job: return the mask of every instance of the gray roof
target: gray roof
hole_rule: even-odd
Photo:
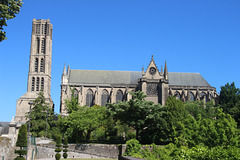
[[[69,84],[70,83],[93,84],[138,84],[138,79],[142,77],[142,72],[138,71],[113,71],[93,70],[70,70]],[[201,73],[181,73],[169,72],[169,85],[186,86],[202,86],[211,87],[207,82],[200,74]]]
[[[208,83],[200,74],[201,73],[181,73],[169,72],[169,85],[173,85],[188,86],[200,86],[211,87]]]
[[[70,70],[70,74],[69,81],[70,83],[74,83],[93,84],[137,84],[138,82],[138,77],[139,79],[142,75],[142,73],[141,72],[133,71],[112,71],[94,70]]]

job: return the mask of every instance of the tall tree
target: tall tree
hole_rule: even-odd
[[[27,150],[23,148],[27,147],[27,127],[24,123],[20,128],[19,130],[18,137],[16,144],[17,147],[21,147],[20,148],[19,150],[15,150],[15,154],[16,152],[19,156],[14,159],[16,160],[24,160],[26,159],[22,156],[27,154]]]
[[[0,3],[0,42],[6,39],[6,32],[3,31],[3,26],[7,26],[7,20],[13,19],[16,15],[17,14],[20,12],[20,7],[21,7],[23,3],[22,4],[22,0],[1,0]]]
[[[153,102],[147,101],[143,99],[147,96],[143,93],[144,92],[138,91],[130,94],[134,95],[133,96],[133,99],[129,99],[131,100],[125,102],[121,102],[117,104],[109,104],[108,107],[109,112],[113,117],[115,120],[119,120],[123,123],[127,124],[130,127],[134,128],[136,132],[136,137],[139,141],[141,139],[140,134],[146,129],[152,125],[148,122],[153,122],[154,119],[156,119],[156,113],[160,114],[160,111],[161,106],[159,105],[154,105]],[[159,111],[159,112],[153,112],[155,111]]]
[[[39,92],[38,96],[33,102],[33,109],[32,107],[31,112],[32,113],[28,112],[26,117],[29,119],[30,117],[30,132],[31,132],[33,136],[42,137],[46,135],[46,126],[48,130],[49,129],[52,127],[54,127],[54,119],[55,115],[53,113],[53,109],[51,108],[50,107],[48,103],[47,104],[43,93],[44,92]],[[28,121],[27,124],[29,124]]]
[[[224,112],[231,115],[235,120],[238,124],[238,128],[240,125],[240,89],[235,86],[234,82],[230,83],[232,84],[227,83],[226,85],[221,87],[221,89],[219,99],[219,103]]]

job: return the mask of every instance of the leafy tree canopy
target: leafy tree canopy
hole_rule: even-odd
[[[78,142],[83,139],[84,136],[87,142],[90,140],[91,133],[95,130],[103,125],[104,125],[106,118],[106,107],[98,106],[94,105],[96,106],[89,107],[83,106],[85,107],[80,107],[79,110],[71,112],[68,117],[60,117],[59,122],[59,128],[60,126],[62,132],[66,134],[71,142]]]
[[[137,139],[141,139],[139,135],[145,131],[143,130],[145,130],[152,127],[153,122],[157,122],[157,118],[160,118],[159,114],[161,114],[160,108],[163,106],[159,105],[154,105],[153,102],[144,100],[146,96],[143,92],[139,91],[130,94],[134,95],[133,96],[133,98],[128,101],[124,102],[120,102],[116,104],[109,104],[108,106],[108,110],[115,120],[119,120],[123,123],[124,123],[133,128],[136,130],[136,137]],[[158,119],[159,121],[162,119]]]
[[[226,113],[231,115],[235,120],[238,124],[239,127],[240,125],[240,89],[235,86],[234,82],[230,83],[232,84],[227,83],[226,85],[221,87],[221,89],[219,99],[219,103],[221,108],[223,108],[223,111]]]
[[[52,107],[51,109],[48,103],[47,104],[43,93],[44,92],[39,92],[38,97],[33,101],[33,105],[31,111],[31,116],[29,111],[26,117],[31,119],[30,124],[30,131],[32,134],[32,136],[35,136],[40,137],[45,136],[46,132],[46,127],[47,127],[49,134],[47,135],[51,137],[51,135],[48,135],[51,133],[50,128],[53,130],[56,129],[56,117],[57,117],[54,113]],[[28,121],[27,124],[29,124]]]
[[[0,42],[6,39],[6,32],[3,31],[3,26],[7,26],[7,20],[13,19],[16,15],[17,14],[20,12],[20,7],[21,7],[23,3],[22,0],[1,0],[0,7]]]

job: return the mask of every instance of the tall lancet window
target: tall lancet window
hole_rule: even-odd
[[[90,89],[87,90],[86,99],[86,105],[90,107],[93,106],[93,91]]]
[[[32,86],[31,91],[34,91],[35,85],[35,77],[32,77]]]
[[[38,72],[38,58],[36,58],[35,61],[35,72]]]
[[[123,92],[120,90],[118,90],[116,96],[116,103],[119,103],[119,101],[123,101]]]
[[[41,42],[41,53],[43,53],[44,55],[45,51],[45,39],[43,38]]]
[[[40,82],[39,77],[37,77],[36,86],[36,91],[39,91],[39,80]]]
[[[180,94],[177,90],[174,95],[176,98],[176,99],[180,99]]]
[[[194,95],[191,91],[190,93],[190,101],[194,101],[195,100]]]
[[[37,37],[36,42],[37,42],[36,53],[39,54],[39,51],[40,41],[39,37]]]
[[[45,62],[43,58],[41,58],[40,71],[40,72],[44,72],[45,68]]]
[[[107,102],[108,104],[109,96],[108,91],[104,89],[102,92],[101,99],[101,106],[106,106]]]
[[[41,91],[44,91],[44,78],[42,76],[41,81]]]
[[[40,34],[40,25],[42,24],[36,24],[36,34]]]

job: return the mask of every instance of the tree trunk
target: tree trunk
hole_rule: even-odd
[[[86,137],[86,141],[89,142],[91,133],[93,131],[89,130],[88,129]]]

